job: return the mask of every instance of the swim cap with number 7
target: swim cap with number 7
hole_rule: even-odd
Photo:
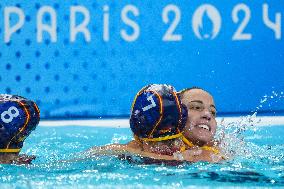
[[[153,84],[145,87],[140,90],[137,94],[133,102],[132,107],[130,121],[130,125],[131,129],[135,136],[146,141],[158,141],[171,139],[176,138],[181,136],[181,133],[185,125],[187,117],[187,111],[186,107],[182,104],[173,87],[169,85],[159,84]]]

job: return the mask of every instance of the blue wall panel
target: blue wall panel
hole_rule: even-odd
[[[225,1],[169,0],[138,0],[113,1],[109,0],[91,1],[74,0],[66,1],[54,1],[48,0],[34,1],[0,1],[0,93],[9,93],[21,95],[34,100],[38,103],[44,118],[110,116],[124,116],[129,114],[132,98],[141,87],[150,83],[165,83],[174,85],[178,90],[193,86],[199,86],[209,91],[214,95],[219,114],[246,114],[257,109],[262,114],[268,113],[278,115],[284,113],[284,73],[284,59],[283,24],[284,4],[279,0],[257,1]],[[75,30],[69,28],[73,21],[77,27],[87,18],[83,11],[91,17],[83,31],[89,33],[89,39],[82,33],[78,33],[74,41],[71,40],[70,33]],[[40,42],[37,38],[40,22],[50,27],[56,19],[56,29],[51,33],[57,37],[53,42],[50,33],[44,31]],[[49,12],[44,13],[41,20],[37,17],[44,8],[53,11],[54,19]],[[9,32],[22,18],[24,23],[14,32]],[[81,7],[79,11],[71,19],[71,7]],[[172,27],[172,37],[163,40],[166,33]],[[128,41],[121,32],[127,33],[133,41]],[[276,15],[280,15],[279,20],[282,24],[275,24]],[[268,19],[262,18],[266,16],[265,6],[268,6]],[[126,18],[121,17],[126,10]],[[240,35],[234,35],[241,29]],[[273,23],[267,25],[268,20]],[[17,13],[12,11],[21,11]]]

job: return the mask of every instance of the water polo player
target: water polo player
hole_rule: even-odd
[[[99,154],[112,155],[117,155],[127,153],[135,154],[156,159],[171,159],[172,155],[177,152],[181,152],[185,150],[185,145],[182,140],[182,131],[185,125],[187,116],[187,108],[182,104],[173,87],[168,85],[161,85],[153,84],[145,87],[140,90],[135,97],[132,106],[130,121],[130,127],[134,135],[135,140],[132,141],[124,145],[116,144],[99,147],[94,147],[85,153],[90,156]]]
[[[185,125],[189,125],[192,121],[188,120],[190,114],[180,100],[181,95],[176,95],[174,88],[168,85],[150,85],[141,89],[136,96],[133,102],[130,120],[130,126],[135,138],[136,139],[124,145],[115,144],[99,147],[93,147],[84,154],[88,156],[99,155],[120,155],[129,153],[160,160],[182,160],[192,162],[202,161],[217,162],[221,160],[220,156],[215,157],[219,152],[214,147],[204,145],[200,147],[183,136],[182,132],[187,129],[184,129]],[[184,102],[187,103],[186,99]]]
[[[160,85],[154,84],[145,87],[139,91],[135,98],[133,102],[131,113],[130,122],[130,127],[134,135],[135,141],[139,143],[141,150],[146,150],[157,154],[166,155],[173,155],[176,151],[185,151],[185,146],[182,141],[182,132],[186,123],[187,115],[187,110],[185,106],[181,104],[180,100],[176,93],[175,89],[171,86],[167,85]]]
[[[191,96],[188,98],[188,90],[183,91],[177,95],[173,87],[166,85],[151,85],[142,89],[137,95],[133,103],[130,122],[130,126],[134,134],[136,142],[137,140],[143,148],[148,147],[148,151],[162,155],[174,155],[174,159],[184,160],[196,162],[197,161],[201,161],[216,162],[222,160],[217,146],[212,146],[212,141],[216,132],[216,119],[215,121],[216,110],[212,96],[204,90],[198,89],[190,91]],[[193,124],[196,128],[192,128]],[[183,101],[180,100],[181,96]]]
[[[0,163],[30,163],[34,156],[20,155],[18,154],[23,146],[24,141],[36,127],[38,125],[40,118],[40,114],[39,110],[37,106],[34,102],[22,97],[14,95],[0,94]]]
[[[199,158],[205,159],[208,161],[218,161],[224,159],[224,157],[221,153],[219,147],[219,141],[216,141],[214,137],[216,133],[217,126],[216,117],[216,109],[215,105],[214,100],[211,94],[204,90],[198,87],[192,87],[178,92],[178,96],[179,96],[183,104],[187,106],[188,112],[188,117],[186,125],[183,133],[184,137],[183,141],[187,144],[187,149],[199,149],[200,153]]]

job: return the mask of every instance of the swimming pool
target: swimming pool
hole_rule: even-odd
[[[243,127],[241,123],[245,122],[249,124],[247,120],[243,121],[238,118],[239,123],[236,127],[238,131],[236,136],[243,136],[244,142],[231,141],[231,147],[239,153],[234,159],[218,164],[211,164],[203,162],[195,163],[185,163],[177,166],[157,165],[153,164],[147,165],[140,163],[131,163],[127,161],[119,160],[115,157],[99,157],[89,160],[74,162],[59,162],[62,160],[78,158],[78,153],[87,149],[95,145],[103,145],[113,143],[125,143],[133,139],[129,129],[125,128],[128,120],[98,122],[101,126],[108,125],[109,127],[100,127],[78,126],[76,121],[72,124],[68,122],[66,127],[60,122],[53,122],[53,124],[61,127],[55,127],[48,123],[44,126],[43,122],[37,129],[26,141],[22,153],[32,154],[38,156],[32,165],[0,165],[0,188],[97,188],[161,188],[193,188],[202,187],[209,188],[238,187],[244,188],[249,187],[284,187],[284,124],[260,126],[256,128],[248,127],[239,132]],[[111,127],[111,123],[116,123],[116,128]],[[236,134],[235,129],[227,134]]]

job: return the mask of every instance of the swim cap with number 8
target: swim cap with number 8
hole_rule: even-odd
[[[155,141],[166,140],[176,138],[181,136],[181,133],[185,125],[187,117],[187,111],[186,107],[182,104],[173,87],[169,85],[153,84],[145,87],[140,90],[137,94],[132,105],[131,115],[130,120],[130,125],[131,129],[135,136],[141,139],[148,141]]]
[[[20,96],[4,94],[0,94],[0,152],[5,153],[10,152],[15,153],[19,152],[23,145],[23,142],[28,135],[33,131],[39,122],[40,117],[40,113],[37,105],[33,102]]]

